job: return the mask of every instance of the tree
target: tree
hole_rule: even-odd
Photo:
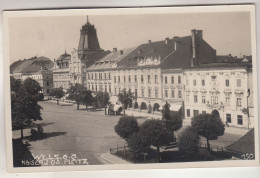
[[[109,105],[109,100],[110,98],[108,93],[106,92],[97,92],[96,96],[97,98],[97,104],[99,108],[103,108],[104,106],[105,110],[105,116],[106,114],[106,110],[108,103]]]
[[[178,139],[178,144],[180,152],[187,157],[193,156],[198,152],[199,136],[197,132],[190,126],[186,128],[185,129],[180,135]]]
[[[87,105],[88,106],[92,104],[94,99],[92,95],[92,91],[89,90],[85,88],[85,89],[82,90],[81,94],[82,98],[80,99],[85,105],[87,109]]]
[[[124,116],[120,118],[117,124],[114,128],[116,133],[122,138],[127,140],[132,134],[138,132],[139,130],[139,128],[136,118],[132,116]]]
[[[126,89],[123,89],[122,92],[121,91],[118,95],[119,101],[123,104],[124,112],[125,114],[125,109],[127,109],[127,107],[131,102],[132,104],[133,99],[135,99],[135,98],[134,94],[129,90],[127,93]]]
[[[134,157],[135,160],[143,154],[146,153],[149,149],[150,145],[147,141],[143,139],[143,137],[140,132],[134,132],[134,133],[130,135],[131,136],[127,139],[127,143],[129,147],[130,152],[133,153]]]
[[[17,128],[21,130],[21,139],[23,139],[23,129],[31,125],[32,121],[41,120],[42,120],[41,114],[40,110],[43,108],[38,104],[38,102],[41,98],[40,91],[42,91],[42,89],[37,81],[34,80],[30,78],[28,78],[22,82],[21,80],[17,80],[12,77],[10,78],[11,88],[11,107],[12,123],[12,127],[13,129],[17,129]]]
[[[76,100],[75,101],[77,105],[77,110],[79,110],[80,101],[81,102],[83,97],[82,96],[84,90],[86,89],[82,84],[76,83],[75,86],[72,86],[69,88],[67,93],[69,94],[68,97],[68,99],[72,100]]]
[[[61,99],[64,95],[65,97],[65,93],[62,88],[62,87],[58,88],[54,88],[50,91],[49,95],[55,97],[56,97],[57,101],[57,105],[59,105],[59,99]]]
[[[156,146],[157,148],[157,162],[159,162],[160,158],[160,146],[167,145],[170,141],[171,140],[173,135],[172,134],[170,131],[166,130],[165,126],[165,122],[164,122],[161,120],[149,119],[151,120],[147,120],[141,125],[140,130],[140,132],[143,137],[144,140],[151,145]]]
[[[170,111],[170,105],[167,101],[162,110],[162,119],[165,123],[166,127],[167,130],[172,132],[174,136],[174,131],[175,131],[179,130],[182,126],[183,120],[182,121],[182,116],[180,112]]]
[[[223,135],[225,130],[224,125],[220,118],[218,114],[214,114],[214,113],[212,114],[202,114],[197,116],[193,118],[192,119],[191,125],[195,130],[198,134],[206,138],[207,140],[207,148],[209,152],[210,150],[210,145],[209,140],[216,140],[218,137]]]

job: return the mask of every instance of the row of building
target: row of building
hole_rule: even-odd
[[[199,114],[210,113],[214,110],[218,111],[222,119],[230,125],[241,127],[253,127],[253,95],[252,72],[252,56],[245,56],[238,58],[230,55],[224,56],[217,56],[215,51],[203,38],[203,34],[202,30],[192,30],[190,35],[183,37],[175,37],[153,42],[149,40],[144,44],[131,48],[119,50],[115,48],[111,51],[105,51],[100,48],[95,27],[87,19],[87,23],[83,25],[80,31],[80,37],[78,49],[74,49],[71,54],[65,53],[55,60],[52,68],[47,70],[51,72],[53,83],[53,88],[61,87],[67,89],[76,83],[81,83],[89,89],[93,91],[100,91],[107,92],[112,96],[116,96],[123,89],[129,90],[138,98],[129,106],[134,109],[151,113],[158,112],[167,101],[171,106],[171,110],[177,111],[182,109],[184,114],[184,119],[190,119]],[[16,76],[15,71],[11,75]]]

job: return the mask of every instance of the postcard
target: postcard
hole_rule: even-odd
[[[258,109],[255,9],[254,5],[230,5],[228,6],[212,6],[133,8],[79,9],[5,11],[3,14],[5,111],[6,130],[7,172],[26,172],[100,170],[158,169],[257,166],[259,162],[258,131]]]

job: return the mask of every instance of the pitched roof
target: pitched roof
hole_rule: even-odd
[[[126,48],[128,49],[119,50],[121,51],[112,52],[106,55],[102,58],[94,63],[94,64],[87,68],[87,70],[94,70],[103,69],[101,70],[115,68],[117,66],[117,62],[119,62],[121,60],[136,48]]]
[[[71,55],[66,53],[66,50],[65,53],[61,55],[60,56],[56,61],[69,61],[71,59]]]
[[[39,72],[42,68],[42,67],[47,69],[51,69],[53,66],[53,62],[48,58],[42,56],[37,58],[33,58],[26,60],[20,61],[19,63],[15,63],[15,64],[10,66],[10,67],[12,66],[12,73],[19,73],[26,74]]]
[[[254,133],[254,129],[251,129],[250,131],[243,136],[237,141],[226,147],[226,149],[232,151],[240,153],[245,153],[245,154],[247,153],[252,154],[250,153],[254,154],[255,152],[255,144]]]
[[[82,58],[81,56],[81,60],[84,64],[85,62],[85,67],[87,68],[92,65],[97,61],[104,57],[106,54],[107,56],[107,52],[103,50],[92,50],[94,51],[89,50],[89,51],[84,52]]]

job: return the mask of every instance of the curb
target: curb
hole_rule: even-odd
[[[101,158],[113,164],[131,164],[131,163],[116,156],[111,154],[108,152],[107,153],[103,153],[100,155],[100,159]]]

